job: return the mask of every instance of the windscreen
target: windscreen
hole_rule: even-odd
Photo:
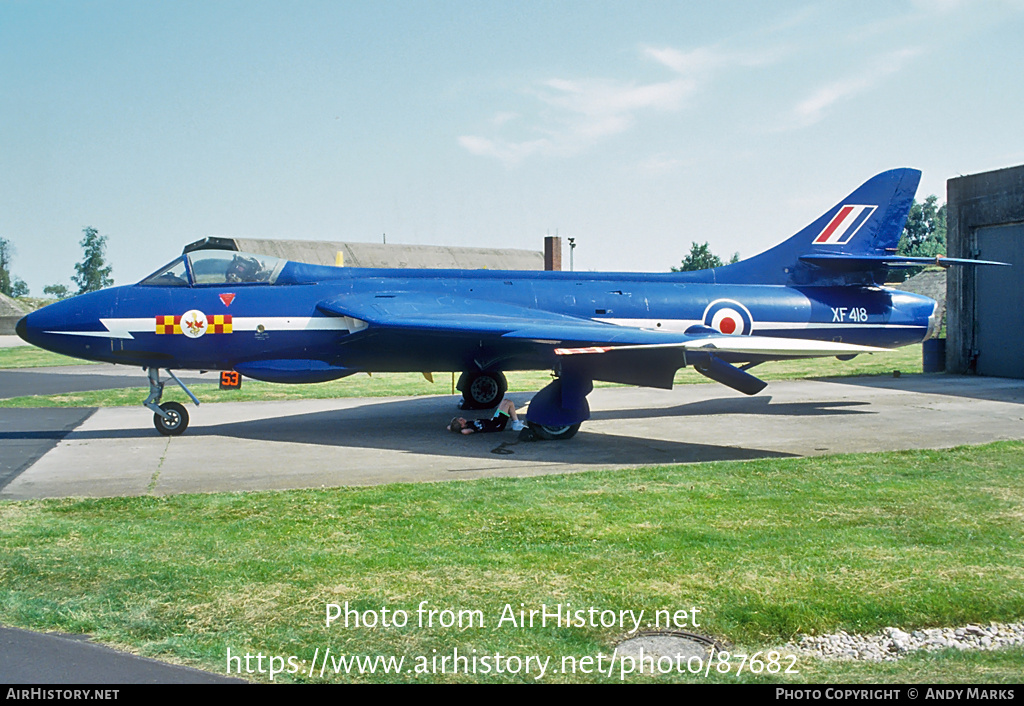
[[[255,283],[273,284],[287,261],[267,256],[240,252],[213,250],[200,250],[188,254],[192,275],[196,285]]]
[[[189,285],[184,257],[178,259],[144,279],[140,284],[153,286],[176,287],[184,287]]]

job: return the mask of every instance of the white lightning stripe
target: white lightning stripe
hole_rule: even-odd
[[[268,331],[279,331],[346,330],[352,332],[367,328],[366,322],[350,317],[233,317],[232,322],[233,331],[255,331],[261,325]]]
[[[154,329],[155,317],[140,318],[100,319],[100,323],[110,331],[146,331]]]
[[[763,322],[754,326],[755,329],[763,330],[768,329],[787,329],[791,330],[810,329],[853,328],[868,328],[873,329],[877,328],[888,329],[918,329],[924,327],[912,324],[867,323],[855,322],[831,323],[820,323],[810,322],[806,323],[790,322]]]
[[[620,326],[663,331],[683,332],[688,328],[695,325],[704,325],[702,320],[698,319],[629,319],[607,318],[595,318],[594,321]]]
[[[232,328],[234,332],[245,331],[256,331],[260,325],[266,331],[342,331],[356,332],[367,328],[366,322],[350,317],[232,317]],[[156,314],[152,317],[141,318],[99,319],[107,331],[44,331],[48,334],[70,335],[114,339],[134,339],[133,333],[156,333]]]
[[[42,333],[49,334],[94,337],[112,339],[131,339],[135,338],[129,332],[124,330],[104,331],[70,331],[48,330]]]
[[[43,333],[52,334],[94,337],[112,339],[134,339],[130,331],[141,332],[155,331],[155,317],[149,318],[117,319],[100,319],[100,323],[108,330],[104,331],[46,331]]]

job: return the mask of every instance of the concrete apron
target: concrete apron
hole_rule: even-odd
[[[100,409],[0,492],[3,499],[79,496],[109,496],[320,487],[534,475],[657,464],[924,448],[941,448],[1006,439],[1024,439],[1024,380],[915,374],[897,379],[881,377],[772,382],[762,394],[747,398],[719,385],[683,385],[671,391],[630,388],[599,388],[590,395],[592,418],[574,439],[564,442],[519,442],[516,432],[456,436],[444,428],[458,410],[453,396],[209,404],[189,408],[192,424],[183,437],[160,437],[151,425],[151,414],[139,407]],[[530,393],[510,394],[522,411]]]

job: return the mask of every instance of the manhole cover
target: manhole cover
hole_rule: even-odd
[[[618,644],[616,648],[617,655],[638,659],[645,658],[656,659],[666,657],[674,660],[688,660],[693,657],[704,660],[708,658],[713,647],[716,651],[721,647],[712,639],[704,636],[685,632],[673,631],[671,632],[659,632],[641,633]]]

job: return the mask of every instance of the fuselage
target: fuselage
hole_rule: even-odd
[[[620,326],[679,333],[696,326],[710,327],[727,334],[813,339],[891,348],[923,341],[935,325],[935,302],[926,297],[875,286],[798,286],[712,283],[702,274],[585,273],[466,270],[394,270],[320,267],[287,262],[271,282],[200,282],[189,268],[187,283],[151,277],[139,284],[106,289],[59,302],[31,314],[19,323],[18,334],[37,346],[84,359],[147,367],[212,370],[256,368],[260,361],[308,361],[333,371],[458,371],[488,366],[506,370],[552,368],[555,355],[535,342],[489,339],[459,333],[408,331],[393,327],[380,330],[355,317],[331,315],[317,306],[323,302],[353,302],[365,307],[410,293],[447,300],[457,308],[462,299],[476,308],[507,304]],[[586,345],[586,340],[564,339],[552,343]]]

